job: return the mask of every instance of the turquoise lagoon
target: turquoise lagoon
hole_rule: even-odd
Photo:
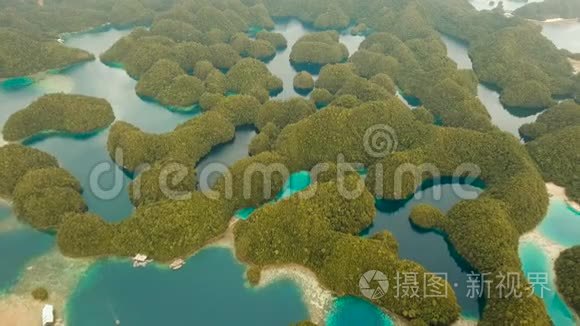
[[[550,317],[555,325],[560,326],[572,326],[577,325],[570,309],[558,293],[555,285],[553,272],[549,258],[540,246],[534,243],[529,242],[520,244],[519,254],[524,272],[528,277],[534,273],[547,273],[548,277],[548,284],[539,284],[534,286],[534,293],[543,299]]]
[[[545,236],[556,243],[565,247],[580,245],[580,213],[576,212],[563,200],[555,198],[551,198],[550,203],[549,210],[547,215],[537,229]]]
[[[331,310],[326,320],[326,326],[351,326],[355,325],[376,326],[391,326],[395,324],[390,318],[374,305],[355,297],[347,296],[336,299],[333,303]]]

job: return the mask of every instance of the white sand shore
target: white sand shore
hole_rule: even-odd
[[[301,289],[304,297],[304,301],[307,305],[310,315],[311,321],[318,324],[323,323],[326,316],[330,309],[333,298],[332,292],[322,287],[314,273],[301,265],[288,265],[267,267],[262,270],[260,282],[258,286],[262,287],[283,279],[290,279],[297,283]]]
[[[0,320],[7,325],[15,325],[32,326],[41,324],[41,310],[44,303],[38,302],[31,297],[31,291],[37,287],[43,287],[47,289],[49,293],[49,298],[47,302],[55,306],[56,314],[59,320],[56,325],[66,325],[62,319],[64,315],[64,309],[67,299],[74,288],[78,283],[83,274],[94,261],[89,259],[76,259],[66,258],[55,249],[45,255],[39,257],[31,262],[21,276],[17,284],[11,289],[9,294],[0,297]]]
[[[475,326],[478,324],[478,320],[474,320],[462,318],[460,317],[461,318],[452,324],[454,326]]]
[[[556,23],[574,23],[578,22],[578,19],[576,18],[554,18],[550,19],[547,19],[543,21],[539,21],[542,23],[549,23],[547,24]]]
[[[546,183],[546,187],[549,194],[554,197],[564,200],[572,209],[578,212],[580,212],[580,204],[576,202],[569,199],[566,194],[565,188],[559,186],[553,183]]]
[[[574,70],[575,75],[576,74],[580,73],[580,60],[576,60],[569,58],[568,59],[572,66]]]
[[[550,271],[551,277],[555,280],[556,276],[555,269],[555,261],[566,248],[563,246],[554,242],[546,237],[540,233],[538,229],[532,231],[521,236],[519,240],[520,245],[523,243],[534,243],[540,246],[543,252],[548,256],[550,267]],[[574,319],[578,322],[580,322],[580,317],[573,309],[569,309],[574,315]]]
[[[541,247],[548,257],[550,261],[551,267],[553,272],[554,263],[562,251],[567,248],[549,239],[542,234],[536,229],[521,236],[519,240],[520,244],[525,243],[532,243],[536,244]]]

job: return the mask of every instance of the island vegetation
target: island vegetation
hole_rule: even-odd
[[[48,300],[49,296],[49,295],[48,291],[45,288],[41,287],[37,287],[39,288],[35,288],[31,293],[32,296],[35,300],[40,301],[44,301]]]
[[[524,124],[519,128],[519,132],[523,139],[527,141],[531,141],[549,133],[554,132],[563,128],[570,126],[580,125],[580,105],[568,100],[560,103],[541,113],[537,118],[535,122]]]
[[[45,95],[41,97],[22,110],[16,112],[10,116],[3,127],[2,133],[6,141],[16,141],[25,139],[38,134],[52,132],[63,132],[73,134],[87,134],[104,128],[111,124],[115,118],[111,105],[106,100],[82,95],[60,94],[59,93]]]
[[[64,254],[71,257],[132,256],[139,251],[161,261],[188,256],[224,233],[234,213],[241,208],[258,207],[249,220],[237,222],[234,228],[236,256],[250,266],[247,279],[256,283],[261,269],[270,265],[298,264],[314,271],[322,285],[337,295],[361,296],[358,281],[363,272],[377,268],[392,278],[398,270],[426,274],[419,264],[399,258],[397,241],[387,231],[366,239],[358,234],[373,222],[375,198],[407,199],[426,181],[436,177],[420,167],[432,163],[443,175],[452,176],[465,161],[477,165],[485,187],[479,197],[461,201],[445,214],[430,206],[417,206],[410,215],[411,222],[424,229],[437,229],[475,270],[493,275],[522,272],[517,252],[519,236],[535,228],[547,211],[548,199],[543,179],[566,186],[570,198],[579,199],[577,152],[580,136],[572,101],[555,106],[554,97],[578,97],[578,77],[573,75],[568,56],[542,36],[538,27],[518,17],[508,19],[499,11],[478,13],[464,0],[445,0],[332,2],[326,0],[202,1],[105,1],[90,15],[94,2],[84,0],[73,6],[91,24],[110,21],[114,26],[152,24],[150,29],[136,28],[100,56],[104,63],[122,67],[138,82],[136,92],[167,105],[187,106],[199,103],[204,112],[164,134],[149,134],[125,122],[114,123],[106,146],[112,158],[120,148],[124,154],[119,166],[138,173],[130,191],[136,209],[128,219],[112,224],[86,211],[77,180],[62,170],[50,155],[18,145],[0,147],[0,195],[14,199],[20,218],[38,228],[57,228],[57,244]],[[352,58],[334,30],[305,35],[292,47],[291,63],[300,70],[315,67],[321,70],[309,100],[270,101],[269,97],[283,87],[262,61],[287,45],[282,35],[266,31],[259,32],[254,41],[245,34],[252,28],[274,28],[272,17],[295,17],[314,28],[339,30],[356,23],[351,33],[368,35]],[[311,185],[319,189],[313,197],[304,198],[298,193],[283,201],[262,205],[274,199],[288,177],[283,173],[252,177],[249,197],[243,190],[244,171],[253,164],[284,166],[291,172],[310,169],[322,162],[335,161],[341,154],[347,162],[358,162],[369,169],[365,184],[355,172],[340,181],[363,192],[355,200],[340,197],[334,170]],[[237,126],[253,125],[260,131],[249,146],[250,156],[231,165],[232,179],[220,178],[209,194],[196,191],[195,165],[216,146],[232,140]],[[443,281],[441,286],[451,294],[444,298],[397,300],[392,292],[373,303],[416,324],[450,324],[459,318],[459,307],[451,286]],[[512,136],[498,131],[476,94],[479,81],[498,88],[504,105],[534,111],[552,106],[533,123],[520,129],[531,141],[524,147]],[[543,303],[538,297],[503,298],[492,290],[485,304],[480,324],[551,324]],[[2,20],[10,14],[0,13],[2,24],[42,43],[62,30],[61,22],[50,23],[37,11],[15,3],[15,18]],[[364,150],[364,132],[376,124],[387,124],[396,132],[396,147],[382,159]],[[467,43],[475,71],[458,69],[448,55],[439,32]],[[415,167],[402,177],[401,192],[395,191],[394,181],[395,168],[407,163]],[[420,100],[422,106],[411,111],[394,96],[397,91]],[[46,17],[51,17],[70,0],[48,5]],[[163,179],[172,163],[187,167]],[[161,179],[170,181],[171,197],[158,186]],[[62,24],[83,25],[66,16]],[[523,291],[529,284],[524,281],[520,286]]]
[[[345,45],[339,42],[339,34],[336,32],[330,31],[307,34],[299,39],[293,46],[290,56],[291,63],[300,70],[301,67],[310,68],[315,70],[327,64],[338,63],[346,61],[349,55],[348,50]]]
[[[227,90],[234,93],[252,95],[259,99],[262,103],[268,100],[270,94],[275,94],[282,90],[283,85],[281,80],[270,72],[267,67],[263,62],[249,58],[241,60],[232,67],[226,74],[226,80]]]
[[[283,49],[287,48],[287,41],[283,35],[279,33],[272,32],[266,31],[261,31],[256,34],[256,39],[259,40],[263,40],[268,42],[277,50],[283,50]]]
[[[556,184],[565,187],[567,196],[572,200],[577,202],[580,201],[580,164],[578,164],[578,149],[580,145],[580,124],[573,126],[569,126],[547,134],[527,144],[526,147],[531,156],[537,164],[545,180]]]
[[[556,284],[559,291],[570,306],[574,309],[576,313],[580,313],[580,281],[577,276],[577,273],[580,267],[580,246],[576,246],[567,249],[562,252],[555,262]]]
[[[0,178],[0,194],[3,198],[12,199],[14,210],[19,219],[40,230],[50,230],[58,228],[64,215],[73,212],[84,212],[87,208],[81,194],[82,190],[77,180],[67,171],[59,167],[55,158],[44,152],[17,144],[11,144],[0,147]]]
[[[199,102],[201,95],[206,91],[203,82],[195,76],[188,75],[176,62],[165,59],[162,59],[157,62],[148,70],[143,75],[139,80],[136,86],[136,93],[140,96],[146,99],[152,99],[158,101],[160,104],[174,108],[187,109]]]
[[[554,44],[540,33],[541,27],[520,18],[507,18],[501,13],[488,11],[484,12],[476,12],[467,3],[460,0],[445,1],[441,0],[422,1],[437,30],[468,43],[469,49],[469,55],[473,63],[473,68],[481,82],[492,85],[498,88],[503,92],[510,92],[507,103],[514,107],[525,107],[532,106],[545,108],[554,104],[546,99],[550,97],[569,96],[574,96],[573,71],[565,53],[556,48]],[[525,96],[527,90],[524,84],[532,84],[539,93],[533,96],[533,102]]]
[[[301,71],[303,72],[300,72],[294,77],[293,82],[293,86],[295,90],[297,93],[305,95],[311,92],[314,87],[314,81],[312,75],[305,71]]]
[[[298,264],[305,266],[316,273],[321,284],[339,295],[350,295],[361,297],[358,277],[352,275],[360,275],[368,270],[381,270],[390,280],[394,280],[397,271],[406,271],[424,275],[427,271],[415,263],[399,259],[397,253],[384,245],[382,240],[370,238],[366,239],[353,235],[361,231],[371,223],[375,213],[373,196],[367,191],[356,199],[348,200],[339,195],[336,181],[318,184],[315,196],[304,200],[297,194],[276,204],[263,206],[252,214],[252,219],[237,223],[234,230],[237,258],[258,268],[269,265]],[[453,292],[449,289],[450,295],[444,298],[426,299],[420,297],[415,300],[397,300],[395,290],[372,302],[378,305],[411,320],[417,320],[433,324],[441,323],[448,324],[457,318],[459,309]],[[348,175],[344,181],[351,188],[363,181],[356,175]],[[449,285],[443,281],[438,290],[445,290]],[[287,215],[287,210],[292,210],[292,216]],[[297,245],[304,250],[295,250]],[[418,277],[420,283],[425,277]],[[365,255],[357,254],[364,251]]]
[[[0,42],[2,46],[0,49],[0,78],[18,77],[31,75],[35,73],[52,69],[64,68],[68,66],[83,62],[94,60],[94,56],[88,52],[78,49],[69,48],[59,43],[55,40],[44,40],[40,38],[23,33],[20,31],[0,26]]]
[[[58,167],[58,163],[56,159],[50,155],[42,151],[17,144],[9,144],[4,146],[0,147],[0,196],[3,198],[11,199],[15,188],[26,173],[32,170],[53,167]]]
[[[232,47],[243,57],[251,57],[260,60],[264,61],[268,61],[274,57],[276,53],[276,49],[273,44],[266,40],[259,39],[253,40],[248,37],[246,33],[239,33],[234,35],[231,42]]]

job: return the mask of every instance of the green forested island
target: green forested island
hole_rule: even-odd
[[[106,127],[112,123],[115,119],[111,105],[106,100],[82,95],[56,94],[49,94],[41,97],[27,107],[11,115],[4,125],[2,132],[5,140],[10,141],[16,141],[25,139],[40,133],[55,132],[62,132],[74,134],[84,134],[96,131]]]
[[[306,35],[301,38],[293,45],[290,57],[291,62],[296,65],[308,65],[321,66],[326,64],[344,62],[348,57],[349,53],[345,45],[339,43],[339,34],[336,32],[329,32],[319,32]]]
[[[93,60],[94,56],[88,52],[67,47],[53,40],[45,40],[29,35],[23,33],[17,30],[0,26],[0,42],[2,46],[0,49],[0,78],[25,76],[51,69],[64,68],[73,64]]]
[[[558,288],[566,300],[578,314],[580,311],[580,281],[577,277],[577,273],[580,266],[580,246],[577,246],[564,250],[557,259],[555,264],[556,280]]]

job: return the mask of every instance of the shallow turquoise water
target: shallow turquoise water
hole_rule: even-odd
[[[276,201],[284,199],[289,197],[296,193],[306,189],[311,183],[311,179],[309,171],[299,171],[301,172],[292,173],[289,178],[284,185],[281,192],[276,196]]]
[[[23,226],[15,230],[5,231],[0,231],[0,294],[8,290],[18,279],[21,270],[25,269],[26,265],[30,260],[44,253],[53,247],[54,243],[54,236],[37,231],[27,226]],[[13,218],[11,209],[0,202],[0,221],[4,221]]]
[[[28,86],[34,83],[34,79],[33,79],[29,77],[16,77],[18,78],[13,78],[5,80],[0,83],[1,88],[8,91],[20,89]]]
[[[311,181],[310,175],[308,171],[300,171],[291,174],[284,184],[282,189],[275,197],[271,202],[275,202],[289,197],[296,193],[301,191],[305,189],[310,185]],[[257,209],[253,207],[249,207],[238,210],[235,214],[235,216],[243,220],[250,218],[251,214]]]
[[[11,214],[11,210],[9,206],[5,205],[5,204],[0,202],[0,221],[1,221],[8,218]]]
[[[568,247],[580,245],[580,214],[572,210],[563,200],[552,198],[550,202],[549,210],[547,215],[539,226],[539,231],[548,238],[561,245]]]
[[[327,317],[326,322],[326,326],[351,326],[355,325],[374,326],[392,326],[394,323],[389,316],[385,314],[375,306],[361,299],[354,297],[347,296],[336,299],[333,303],[333,306],[331,311]]]
[[[543,251],[541,247],[533,243],[523,243],[519,249],[519,254],[524,272],[528,276],[532,273],[548,273],[549,281],[546,289],[542,289],[543,285],[539,284],[534,287],[534,293],[542,298],[546,306],[549,315],[556,326],[571,326],[576,325],[571,312],[563,300],[558,294],[554,282],[554,276],[549,265],[549,259]]]
[[[90,326],[113,325],[117,318],[123,325],[288,325],[308,318],[308,312],[301,300],[301,293],[292,281],[280,281],[262,289],[249,288],[245,285],[244,272],[246,268],[235,260],[230,250],[221,248],[208,248],[188,260],[186,265],[180,271],[173,271],[152,266],[135,270],[128,261],[102,261],[91,267],[73,294],[67,306],[67,320],[71,325]]]
[[[376,201],[377,215],[372,225],[364,234],[372,235],[386,229],[393,234],[399,243],[399,257],[415,261],[419,263],[432,273],[444,273],[455,292],[458,302],[462,309],[462,315],[469,318],[479,318],[483,301],[468,296],[468,274],[474,271],[465,260],[460,257],[446,240],[444,236],[434,231],[426,231],[412,225],[409,216],[413,208],[419,204],[428,204],[438,208],[445,213],[463,198],[467,198],[466,195],[477,196],[483,190],[474,186],[444,183],[445,184],[426,184],[408,200],[380,200]],[[454,190],[454,186],[462,188],[465,193]]]

